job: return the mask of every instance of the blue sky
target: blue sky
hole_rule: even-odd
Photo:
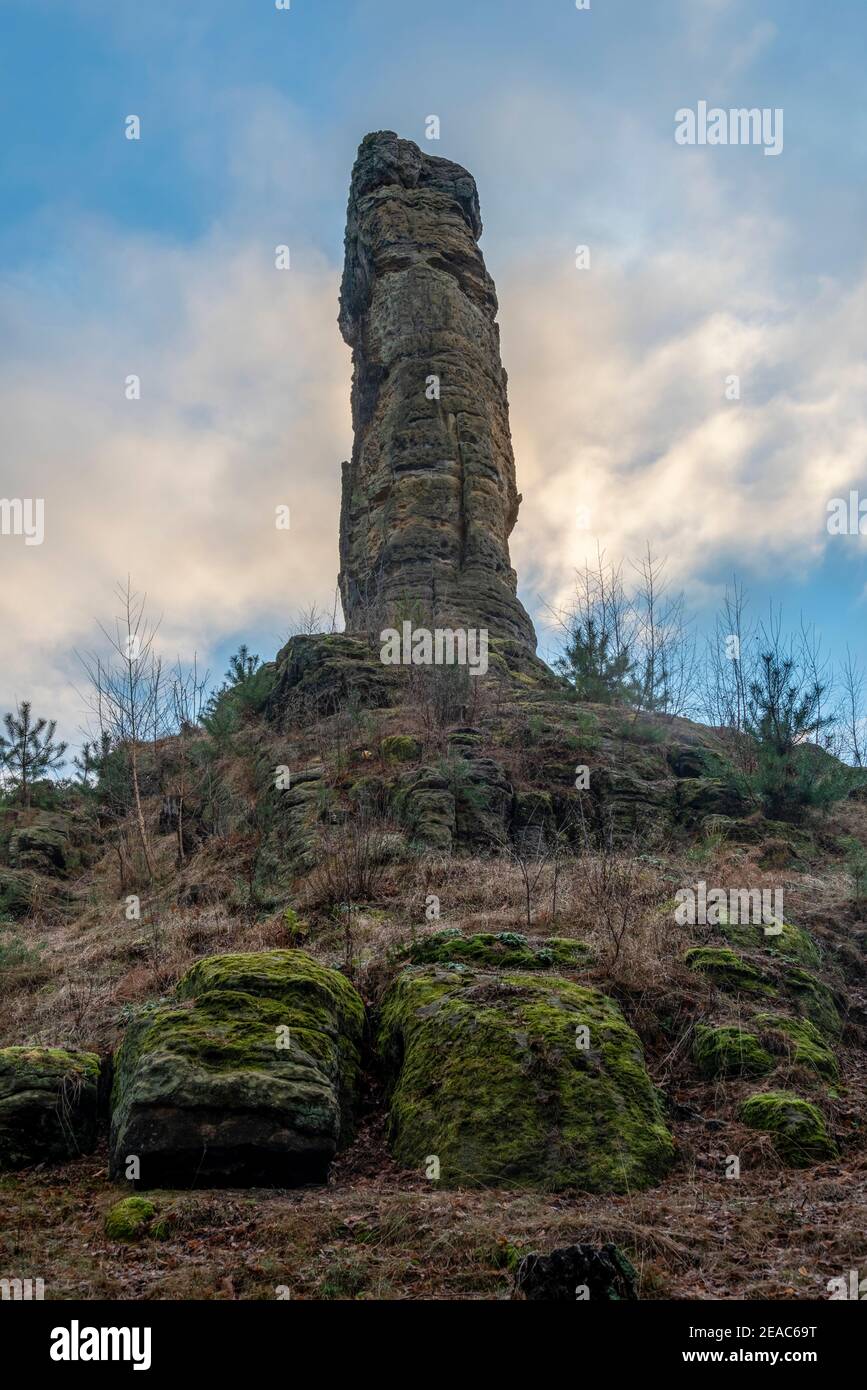
[[[571,571],[598,538],[612,556],[637,553],[650,538],[704,620],[733,569],[746,581],[760,612],[772,594],[817,624],[837,651],[848,642],[865,656],[865,537],[828,538],[826,500],[856,486],[867,496],[867,279],[865,265],[867,110],[862,97],[867,10],[861,0],[822,6],[798,0],[593,0],[585,13],[568,0],[296,0],[282,13],[268,0],[66,0],[2,0],[0,59],[0,400],[7,426],[0,495],[46,497],[46,544],[26,551],[0,537],[0,615],[13,655],[0,682],[0,705],[30,695],[74,732],[73,649],[90,643],[94,617],[111,613],[111,585],[129,569],[163,617],[166,645],[198,650],[219,674],[238,639],[270,657],[298,608],[330,602],[336,570],[339,461],[349,453],[349,355],[335,327],[346,196],[354,152],[365,131],[387,127],[469,167],[480,186],[486,261],[497,282],[522,511],[511,545],[525,603],[537,615],[568,592]],[[676,147],[673,113],[697,104],[783,108],[785,144],[779,159],[754,148]],[[292,503],[292,539],[280,550],[266,520],[278,501]],[[290,244],[294,268],[281,280],[273,268],[273,247]],[[128,372],[142,374],[142,400],[131,406],[121,388]],[[724,401],[727,374],[741,376],[741,401]],[[425,116],[440,116],[441,140],[425,143]],[[141,117],[141,141],[123,138],[127,114]],[[591,246],[592,269],[575,270],[577,243]],[[591,509],[590,534],[573,525],[578,505]]]

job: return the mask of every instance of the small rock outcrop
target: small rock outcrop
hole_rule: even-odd
[[[130,1156],[139,1159],[138,1187],[256,1185],[290,1186],[324,1180],[335,1151],[351,1137],[364,1011],[360,996],[343,976],[297,950],[272,951],[209,957],[198,961],[177,984],[176,1001],[145,1006],[130,1024],[116,1058],[111,1135],[111,1171],[117,1180],[127,1177]]]
[[[585,1243],[554,1250],[547,1256],[531,1254],[521,1260],[516,1273],[516,1293],[529,1301],[637,1301],[638,1273],[626,1257],[614,1244],[608,1244],[598,1249]]]
[[[767,1133],[781,1159],[790,1166],[803,1167],[837,1157],[837,1147],[833,1137],[829,1135],[823,1115],[816,1105],[797,1095],[786,1091],[768,1091],[755,1094],[747,1098],[740,1107],[739,1118],[748,1127]]]
[[[17,1169],[39,1162],[69,1160],[95,1148],[97,1134],[100,1063],[96,1053],[70,1051],[61,1048],[12,1046],[0,1050],[0,1169]]]
[[[354,443],[351,460],[343,464],[339,583],[348,633],[367,633],[401,617],[441,627],[487,628],[492,636],[511,639],[535,651],[535,633],[518,598],[507,545],[519,508],[509,424],[505,374],[500,358],[496,292],[477,243],[482,231],[476,183],[464,167],[424,153],[413,143],[387,131],[368,135],[361,143],[350,184],[339,322],[343,337],[353,350],[352,406]]]

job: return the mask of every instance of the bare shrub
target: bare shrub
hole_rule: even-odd
[[[359,904],[373,902],[380,893],[388,867],[392,832],[384,821],[366,806],[361,806],[354,815],[342,822],[328,825],[323,834],[323,856],[307,883],[311,902],[327,906],[342,919],[344,939],[344,965],[348,974],[352,973],[354,961],[353,914]]]

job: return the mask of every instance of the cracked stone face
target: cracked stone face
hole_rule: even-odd
[[[477,244],[482,228],[475,181],[462,166],[428,154],[389,131],[364,138],[354,167],[349,198],[339,321],[342,335],[353,351],[352,405],[354,444],[351,460],[343,464],[339,582],[348,632],[364,632],[405,617],[436,626],[487,628],[491,635],[514,639],[535,650],[534,626],[518,599],[507,546],[519,507],[509,423],[505,373],[500,358],[496,291]]]

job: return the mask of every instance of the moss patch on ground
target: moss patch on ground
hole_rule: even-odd
[[[104,1226],[105,1233],[110,1239],[121,1240],[132,1240],[139,1239],[149,1233],[153,1219],[156,1214],[156,1208],[153,1202],[140,1196],[131,1196],[121,1200],[115,1204],[106,1216]]]

